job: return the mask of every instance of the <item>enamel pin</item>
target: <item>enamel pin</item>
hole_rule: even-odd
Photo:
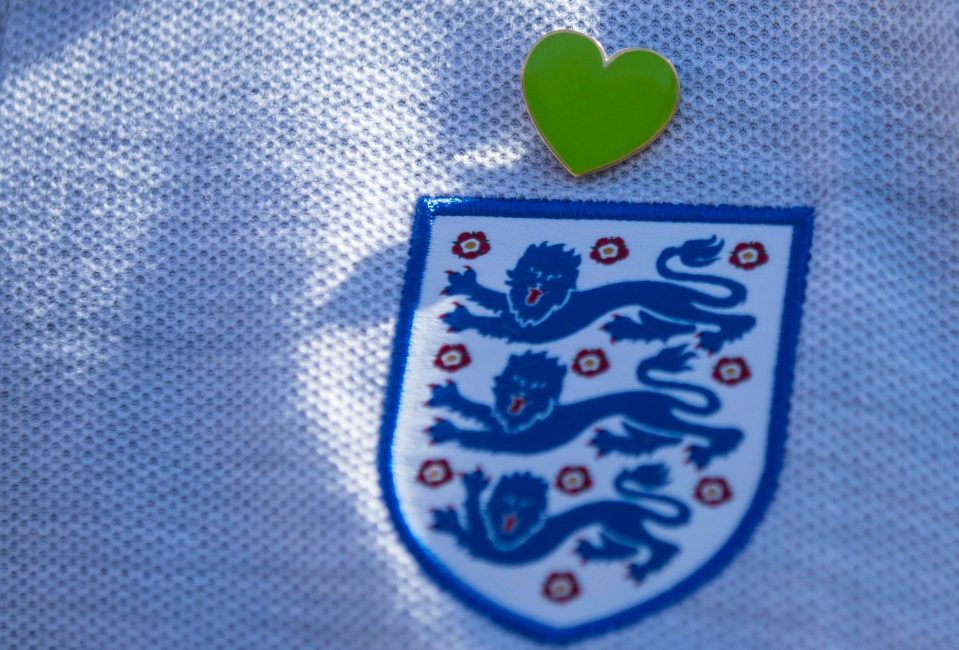
[[[744,546],[771,501],[783,456],[787,409],[812,221],[811,210],[448,198],[419,201],[382,427],[380,466],[384,494],[401,538],[431,577],[467,603],[508,627],[543,640],[567,641],[622,626],[673,603],[719,573]]]
[[[536,127],[546,144],[570,173],[579,176],[608,167],[644,149],[664,130],[676,112],[679,103],[680,85],[676,70],[668,59],[651,50],[634,48],[621,51],[609,59],[598,42],[578,32],[562,30],[547,34],[533,47],[523,66],[521,78],[526,105]]]

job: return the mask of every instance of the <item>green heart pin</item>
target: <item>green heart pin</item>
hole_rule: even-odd
[[[670,61],[658,53],[645,49],[626,49],[608,59],[598,41],[578,32],[563,30],[549,33],[539,40],[527,56],[521,75],[522,86],[527,107],[535,125],[546,144],[572,176],[581,176],[610,166],[642,150],[662,132],[675,114],[679,101],[680,86],[677,73]]]

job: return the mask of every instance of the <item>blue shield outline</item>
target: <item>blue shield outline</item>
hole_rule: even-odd
[[[783,208],[565,201],[549,200],[425,197],[418,201],[394,342],[381,431],[378,460],[381,485],[390,515],[404,544],[433,579],[466,603],[508,628],[541,641],[565,643],[593,636],[633,623],[682,599],[719,574],[745,546],[771,503],[782,467],[793,371],[813,224],[813,210],[805,207]],[[633,221],[688,222],[789,225],[793,230],[774,378],[765,465],[754,497],[733,535],[710,558],[686,578],[655,597],[609,617],[566,628],[551,627],[514,612],[486,598],[454,574],[415,535],[401,515],[393,478],[392,450],[414,319],[419,303],[434,217],[442,215],[560,219],[604,219]]]

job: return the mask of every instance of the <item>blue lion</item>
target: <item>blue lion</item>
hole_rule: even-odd
[[[557,360],[542,353],[527,352],[521,355],[512,355],[502,373],[494,378],[494,407],[492,411],[505,433],[512,434],[527,429],[536,422],[548,417],[556,405],[556,398],[561,393],[566,370]]]
[[[562,339],[581,330],[615,309],[639,306],[638,320],[618,315],[602,327],[614,340],[668,341],[671,337],[695,332],[700,324],[717,328],[699,332],[700,346],[710,352],[718,352],[726,343],[740,338],[755,326],[756,320],[752,315],[720,313],[710,309],[730,309],[744,303],[747,289],[738,282],[717,276],[693,274],[671,270],[667,263],[676,256],[686,267],[703,268],[716,261],[725,243],[714,236],[710,239],[686,241],[682,246],[664,248],[657,261],[657,272],[666,280],[712,284],[728,291],[720,296],[671,282],[656,280],[640,280],[614,283],[587,290],[576,289],[581,257],[561,244],[542,243],[530,245],[507,275],[508,293],[502,293],[479,284],[476,272],[468,267],[462,272],[449,271],[444,294],[465,297],[484,309],[494,312],[495,316],[479,316],[457,302],[455,310],[441,316],[453,332],[474,330],[483,335],[515,342],[544,343]]]
[[[717,412],[721,406],[719,398],[711,390],[690,384],[660,380],[649,375],[654,371],[674,373],[689,369],[688,361],[697,355],[677,345],[639,363],[637,374],[642,384],[662,390],[684,391],[699,396],[703,403],[693,404],[659,391],[633,390],[613,393],[569,404],[559,403],[566,367],[542,351],[511,355],[503,371],[494,380],[492,406],[473,401],[461,395],[455,381],[433,386],[428,406],[446,409],[480,423],[482,428],[465,430],[440,417],[427,431],[436,443],[456,442],[463,447],[500,453],[535,454],[555,449],[571,441],[592,425],[610,416],[622,416],[625,435],[618,435],[600,428],[590,442],[602,455],[614,452],[631,455],[648,454],[661,447],[677,444],[687,436],[706,441],[706,445],[695,444],[688,447],[689,460],[700,468],[706,467],[714,457],[732,453],[744,437],[738,428],[716,427],[685,421],[676,412],[706,417]]]
[[[516,473],[501,477],[483,507],[481,496],[491,482],[479,469],[462,477],[465,490],[464,517],[454,508],[433,511],[433,529],[451,536],[474,557],[498,564],[526,564],[547,556],[573,535],[590,527],[600,526],[598,545],[586,539],[580,540],[574,551],[583,562],[631,560],[643,547],[650,551],[644,562],[632,562],[628,565],[629,577],[639,583],[650,573],[663,568],[679,550],[677,546],[653,536],[644,526],[647,521],[663,526],[678,527],[689,522],[691,513],[687,505],[675,498],[650,492],[668,484],[668,469],[660,463],[622,471],[615,480],[614,487],[624,498],[656,502],[656,508],[648,508],[633,501],[621,500],[604,500],[591,502],[552,516],[546,516],[548,484],[541,478],[529,473]]]

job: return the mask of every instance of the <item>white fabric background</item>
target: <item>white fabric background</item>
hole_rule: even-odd
[[[954,2],[718,2],[714,0],[333,2],[11,0],[0,11],[0,648],[530,648],[536,645],[495,626],[434,586],[400,545],[380,498],[374,462],[384,383],[415,196],[433,194],[814,206],[817,216],[784,473],[777,499],[749,547],[719,578],[677,606],[582,648],[952,648],[959,633],[957,370],[959,169],[959,6]],[[663,137],[639,157],[587,180],[569,178],[539,141],[524,112],[517,77],[522,58],[538,37],[552,28],[583,29],[613,52],[628,45],[653,48],[672,58],[684,84],[681,108]]]

